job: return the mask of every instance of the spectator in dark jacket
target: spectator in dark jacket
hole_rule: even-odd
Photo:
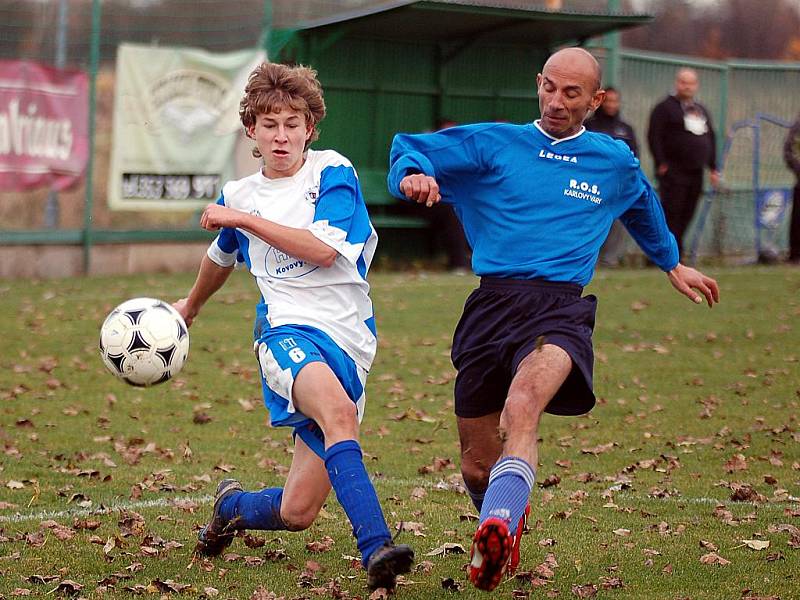
[[[660,196],[668,226],[675,236],[682,254],[682,238],[693,216],[703,185],[703,172],[705,167],[709,168],[711,185],[716,188],[719,182],[716,160],[715,136],[709,112],[695,98],[699,85],[698,75],[693,69],[683,68],[676,73],[675,92],[656,105],[651,113],[648,132],[648,143],[655,162]]]
[[[792,126],[786,139],[784,146],[784,158],[787,165],[794,173],[797,179],[797,182],[794,188],[793,201],[790,224],[790,247],[788,261],[794,264],[800,265],[800,114]]]
[[[608,85],[603,102],[590,119],[584,123],[587,130],[604,133],[613,138],[621,140],[627,144],[634,155],[638,157],[638,146],[636,136],[632,126],[622,120],[620,114],[621,96],[618,90]],[[624,228],[619,221],[615,221],[600,252],[599,263],[604,266],[619,266],[621,261],[624,239]]]

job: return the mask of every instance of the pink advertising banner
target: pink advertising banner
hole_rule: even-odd
[[[86,168],[88,156],[88,76],[82,71],[59,70],[30,61],[0,60],[0,191],[24,191],[48,185],[57,190],[67,189],[80,180]]]

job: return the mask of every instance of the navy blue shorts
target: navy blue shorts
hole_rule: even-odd
[[[473,291],[465,303],[464,311],[455,331],[451,355],[453,363],[458,372],[455,383],[455,411],[457,416],[469,418],[480,417],[502,410],[513,377],[521,361],[541,343],[558,345],[569,354],[573,363],[571,372],[547,407],[546,412],[559,415],[579,415],[590,411],[596,402],[592,387],[593,361],[592,334],[594,325],[597,299],[594,295],[581,296],[582,287],[576,284],[543,281],[482,277],[479,288]]]

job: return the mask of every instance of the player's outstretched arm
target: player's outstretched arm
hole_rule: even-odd
[[[435,178],[421,173],[404,176],[399,185],[401,192],[408,198],[418,203],[424,203],[429,208],[440,201],[441,197],[438,184]]]
[[[177,301],[173,305],[183,318],[187,326],[190,326],[204,304],[213,294],[223,286],[234,267],[224,267],[217,264],[206,255],[202,259],[197,278],[188,296]]]
[[[338,253],[335,249],[321,241],[308,230],[286,226],[242,211],[215,204],[209,204],[204,211],[200,220],[200,224],[204,229],[213,231],[224,227],[243,229],[255,235],[266,242],[289,255],[326,268],[332,266],[337,257]]]
[[[718,284],[714,279],[707,276],[695,269],[679,263],[676,267],[667,273],[669,279],[674,288],[697,304],[703,303],[700,294],[704,296],[710,309],[716,303],[720,302],[720,296]]]

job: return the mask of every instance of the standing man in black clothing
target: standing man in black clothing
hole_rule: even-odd
[[[699,86],[697,73],[691,68],[683,68],[677,71],[675,82],[675,92],[656,105],[651,113],[648,134],[648,143],[655,162],[660,196],[668,226],[676,238],[681,256],[683,252],[682,238],[693,216],[703,185],[703,169],[709,167],[711,184],[715,189],[719,183],[716,159],[715,136],[708,110],[694,99]]]
[[[587,130],[606,134],[615,139],[622,140],[627,144],[634,155],[638,158],[638,146],[636,136],[632,126],[621,119],[620,114],[621,96],[618,90],[608,85],[603,102],[591,118],[584,123]],[[617,219],[613,224],[607,238],[600,251],[599,263],[604,266],[619,266],[622,256],[622,247],[624,239],[624,227]]]
[[[800,114],[792,126],[785,141],[784,150],[784,156],[786,164],[794,173],[797,178],[797,182],[794,188],[793,200],[790,223],[789,252],[788,261],[793,264],[800,265]]]

